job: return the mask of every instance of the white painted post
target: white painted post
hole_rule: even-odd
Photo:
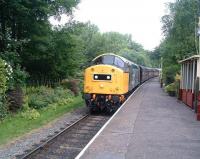
[[[197,63],[197,77],[199,77],[200,78],[200,58],[198,58]],[[200,80],[199,81],[199,87],[200,85]],[[200,86],[199,89],[200,91]]]
[[[186,61],[186,92],[188,89],[188,73],[189,71],[188,70],[189,66],[188,68],[188,63]]]
[[[185,84],[186,76],[185,73],[186,75],[185,70],[185,63],[183,63],[183,89],[185,89]]]
[[[192,89],[192,85],[193,77],[193,67],[192,69],[193,64],[194,63],[190,62],[190,89]]]
[[[183,89],[183,64],[181,62],[181,72],[180,85],[180,89]]]
[[[194,89],[195,85],[194,87],[195,83],[195,79],[196,81],[195,74],[195,62],[196,60],[194,58],[193,63],[193,73],[192,86],[192,93],[194,93],[194,92],[195,87]]]

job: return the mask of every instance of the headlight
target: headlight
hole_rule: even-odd
[[[94,74],[93,77],[94,80],[109,80],[109,82],[112,78],[113,77],[109,74]]]
[[[98,79],[98,75],[96,75],[95,74],[94,79]]]

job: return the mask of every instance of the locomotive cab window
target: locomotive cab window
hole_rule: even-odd
[[[113,65],[114,61],[114,56],[108,55],[104,56],[101,56],[94,61],[93,63],[97,65],[100,64],[104,64]]]
[[[118,57],[111,55],[104,55],[106,56],[102,56],[96,59],[96,60],[92,63],[96,65],[101,64],[113,65],[119,67],[120,68],[124,68],[125,66],[125,62],[121,59]]]
[[[106,56],[103,56],[103,62],[102,60],[103,64],[113,65],[114,61],[114,56],[108,56],[110,55]]]
[[[121,68],[124,68],[124,64],[125,66],[124,61],[122,61],[119,57],[115,57],[114,64],[115,65]]]

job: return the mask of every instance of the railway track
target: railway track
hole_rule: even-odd
[[[71,159],[75,158],[78,154],[86,145],[92,138],[100,129],[106,122],[110,117],[111,116],[86,115],[71,125],[67,127],[60,132],[56,135],[39,146],[35,149],[31,151],[26,154],[19,157],[17,158],[26,159]]]

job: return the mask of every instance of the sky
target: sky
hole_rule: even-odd
[[[134,41],[142,45],[145,49],[149,50],[153,50],[157,46],[158,46],[162,38],[162,33],[161,29],[162,25],[161,21],[161,17],[167,13],[167,9],[166,4],[168,2],[172,2],[175,0],[82,0],[77,7],[74,12],[74,20],[85,22],[89,21],[93,24],[97,25],[101,32],[105,32],[114,31],[119,32],[123,34],[131,34]],[[67,15],[63,15],[61,21],[57,23],[54,19],[49,20],[54,24],[65,24],[68,20]]]

